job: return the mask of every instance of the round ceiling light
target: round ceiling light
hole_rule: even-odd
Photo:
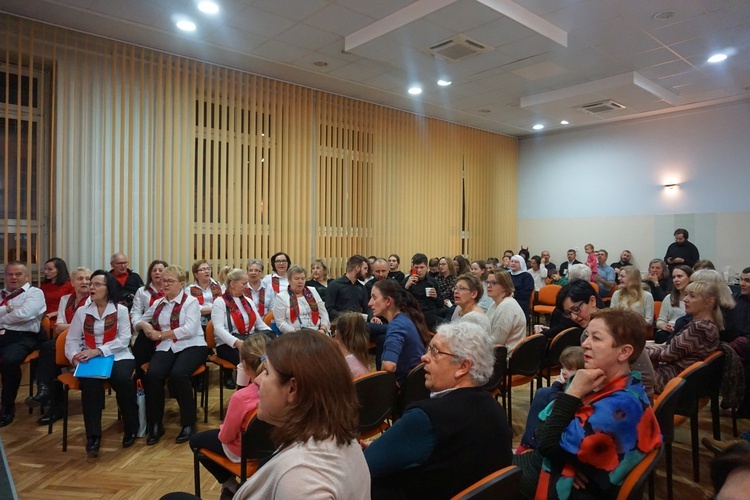
[[[536,124],[531,127],[535,130],[542,130],[544,127],[544,125],[540,124]]]
[[[187,20],[181,20],[176,23],[177,27],[182,30],[191,32],[196,30],[196,24],[191,21]]]
[[[718,53],[713,55],[707,59],[707,62],[711,63],[715,63],[722,62],[726,60],[728,56],[727,55],[722,53]]]
[[[219,12],[219,6],[215,2],[209,1],[202,1],[197,5],[198,9],[205,13],[210,14],[215,14]]]
[[[408,89],[408,93],[412,95],[418,95],[422,93],[422,88],[417,86],[413,86]]]

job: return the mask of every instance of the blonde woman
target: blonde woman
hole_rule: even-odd
[[[620,269],[619,276],[619,289],[612,295],[611,307],[616,308],[632,310],[640,314],[649,325],[653,325],[654,317],[654,300],[652,294],[643,290],[641,286],[641,280],[640,271],[634,266],[626,266]]]
[[[334,334],[333,338],[344,356],[353,378],[369,373],[369,362],[368,358],[369,340],[365,321],[361,314],[353,312],[346,312],[339,316],[336,321]]]

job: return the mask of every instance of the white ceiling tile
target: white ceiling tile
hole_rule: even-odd
[[[466,35],[478,41],[493,47],[498,47],[507,43],[533,35],[534,31],[508,18],[504,17],[465,32]]]
[[[363,81],[364,84],[390,91],[398,89],[405,91],[408,87],[408,81],[404,73],[400,70],[396,70],[387,73],[383,73]]]
[[[414,0],[339,0],[335,2],[348,8],[372,17],[376,19],[381,19],[411,4]]]
[[[649,67],[674,61],[680,58],[667,48],[660,48],[658,49],[652,50],[635,54],[630,54],[617,59],[617,61],[623,64],[630,70],[638,70]]]
[[[710,34],[713,30],[708,25],[709,18],[705,14],[681,22],[672,24],[661,28],[650,30],[649,34],[654,37],[661,43],[665,45],[671,45],[677,43],[682,42]]]
[[[268,59],[276,61],[291,63],[305,56],[309,51],[287,43],[276,40],[270,40],[252,51],[252,54]]]
[[[330,72],[331,75],[349,80],[360,82],[370,79],[386,72],[382,67],[377,66],[370,64],[350,63]]]
[[[426,20],[421,19],[384,35],[388,38],[408,46],[416,48],[421,50],[445,40],[456,34],[456,30],[449,30],[434,23],[427,22]]]
[[[170,11],[159,5],[143,0],[130,0],[127,2],[113,2],[105,0],[99,0],[90,5],[90,9],[103,14],[109,17],[124,19],[146,25],[156,26],[165,29],[172,29],[171,16],[174,14],[182,14],[189,15],[197,23],[199,18],[189,9],[180,9],[176,11]]]
[[[549,21],[566,31],[570,31],[592,25],[614,17],[618,17],[619,13],[608,7],[605,2],[598,0],[581,0],[543,16]]]
[[[337,35],[330,33],[324,31],[302,23],[298,23],[289,29],[276,37],[276,39],[309,50],[317,50],[341,38]]]
[[[354,32],[376,21],[376,19],[345,8],[335,4],[331,4],[326,7],[305,20],[305,23],[327,32],[336,34],[340,36],[345,36]]]
[[[460,0],[424,17],[426,21],[432,22],[454,32],[463,32],[471,30],[504,17],[496,11],[474,0]]]
[[[510,57],[514,60],[520,60],[528,58],[535,55],[543,54],[561,47],[556,43],[542,35],[533,35],[523,39],[503,45],[497,49]]]
[[[298,60],[294,61],[294,65],[306,70],[323,73],[328,73],[349,63],[350,62],[342,58],[333,57],[329,55],[318,52],[311,52],[306,54]],[[327,66],[318,66],[313,63],[321,61],[327,63]]]
[[[375,60],[388,61],[396,61],[401,59],[404,51],[402,45],[388,38],[380,37],[366,43],[355,48],[350,52],[362,57]]]
[[[282,17],[298,21],[301,21],[319,11],[325,7],[327,3],[325,0],[306,0],[302,1],[296,0],[253,0],[253,5],[258,8],[262,9]]]
[[[257,34],[251,33],[235,28],[229,26],[225,26],[205,36],[204,39],[208,42],[232,49],[248,53],[269,39]]]
[[[228,25],[242,30],[251,32],[263,36],[271,38],[276,36],[292,27],[295,23],[291,20],[278,16],[257,8],[250,6],[227,21]]]

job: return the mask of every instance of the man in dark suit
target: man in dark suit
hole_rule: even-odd
[[[564,276],[568,274],[569,267],[575,264],[580,264],[581,262],[576,259],[577,254],[574,249],[569,249],[567,252],[567,261],[561,264],[559,270],[560,276]]]

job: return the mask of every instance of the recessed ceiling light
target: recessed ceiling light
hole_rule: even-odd
[[[728,55],[721,53],[717,53],[719,54],[715,54],[708,58],[707,62],[712,63],[716,63],[721,62],[727,59]]]
[[[418,95],[422,93],[422,88],[417,86],[413,86],[408,89],[408,93],[412,95]]]
[[[202,1],[197,5],[198,9],[205,13],[210,14],[216,14],[219,10],[219,6],[215,2],[209,1]]]
[[[535,130],[542,130],[544,127],[544,125],[540,124],[536,124],[531,127]]]
[[[453,82],[446,80],[441,79],[437,81],[437,84],[440,86],[449,86]]]
[[[565,120],[563,120],[559,123],[562,125],[568,125],[569,123],[569,121]]]
[[[319,60],[321,61],[315,61],[313,64],[316,66],[320,67],[324,67],[328,66],[328,63],[325,61]]]
[[[186,20],[181,20],[176,23],[176,26],[180,29],[184,31],[195,31],[196,29],[196,25],[192,21]]]

